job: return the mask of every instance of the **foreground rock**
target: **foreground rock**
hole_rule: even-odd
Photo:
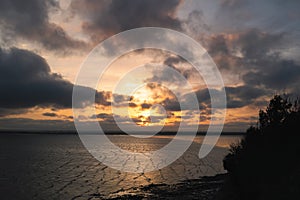
[[[216,195],[220,189],[222,187],[227,176],[227,174],[221,174],[216,176],[208,177],[204,177],[200,179],[197,179],[185,181],[175,184],[170,185],[164,184],[151,184],[147,186],[136,189],[126,193],[125,192],[121,192],[117,194],[112,195],[106,199],[167,199],[171,199],[169,200],[178,199],[192,199],[211,200],[215,199]]]

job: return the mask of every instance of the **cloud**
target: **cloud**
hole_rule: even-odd
[[[226,55],[230,53],[229,48],[227,43],[227,39],[225,34],[216,34],[218,35],[213,35],[209,38],[208,43],[208,50],[210,55]]]
[[[295,91],[300,81],[300,66],[296,61],[284,57],[282,47],[284,44],[286,34],[282,33],[267,33],[257,29],[250,29],[239,33],[223,34],[225,33],[212,35],[207,42],[208,51],[218,66],[223,72],[227,70],[229,72],[235,71],[239,73],[241,81],[247,86],[255,88],[263,88],[269,93],[269,89],[275,91],[290,90]]]
[[[113,94],[113,101],[118,104],[120,103],[124,103],[130,101],[130,99],[134,98],[127,95]]]
[[[256,28],[263,29],[269,31],[295,31],[298,26],[299,28],[299,14],[298,9],[300,5],[300,2],[296,0],[288,0],[283,3],[282,1],[266,0],[260,1],[259,3],[249,0],[220,0],[219,8],[216,13],[216,26],[219,30],[238,31],[245,29]]]
[[[152,104],[146,103],[142,103],[141,106],[142,109],[147,109],[151,108]]]
[[[239,74],[239,81],[237,86],[232,84],[225,87],[227,95],[227,104],[228,108],[239,108],[252,105],[257,106],[264,105],[266,98],[271,96],[276,92],[284,90],[289,91],[299,91],[298,86],[300,83],[300,65],[295,61],[287,59],[282,56],[281,48],[284,42],[285,33],[268,33],[258,29],[248,29],[243,31],[235,33],[225,33],[213,34],[206,37],[206,46],[209,53],[223,73],[235,74]],[[173,74],[163,68],[159,68],[153,71],[153,77],[147,81],[158,83],[168,83],[168,85],[179,82],[176,73]],[[188,79],[195,73],[192,69],[179,67],[186,61],[181,58],[173,56],[167,56],[163,63],[174,69]],[[196,95],[199,101],[201,109],[208,109],[210,105],[210,96],[207,88],[196,91]],[[165,106],[167,110],[174,111],[180,110],[178,102],[172,98],[166,98],[161,103]],[[188,92],[184,97],[185,100],[184,105],[189,105],[191,97]],[[148,87],[152,90],[159,88],[153,83]],[[211,91],[218,93],[217,89]]]
[[[276,50],[277,47],[280,46],[283,38],[284,34],[281,33],[277,34],[266,33],[261,31],[257,29],[250,29],[250,30],[240,33],[237,38],[233,41],[233,45],[238,45],[240,48],[241,53],[243,54],[244,58],[249,59],[261,59],[265,56],[268,56],[271,52],[272,50]]]
[[[100,114],[95,114],[90,117],[93,119],[101,119],[101,121],[107,122],[114,123],[115,121],[112,114],[104,113],[98,113]]]
[[[209,24],[208,24],[203,12],[202,7],[200,9],[194,10],[188,14],[187,19],[183,19],[181,20],[183,29],[188,35],[193,37],[194,39],[199,40],[203,39],[203,36],[207,34],[211,31],[211,28]]]
[[[100,40],[116,33],[134,28],[150,26],[170,28],[178,30],[181,30],[181,23],[176,16],[176,12],[182,0],[166,0],[162,1],[158,0],[109,0],[105,0],[100,3],[96,0],[73,0],[71,4],[72,11],[74,15],[79,15],[85,19],[85,21],[82,26],[83,30],[90,34],[98,43],[100,38]]]
[[[226,94],[227,100],[227,108],[240,108],[246,106],[252,105],[256,103],[261,101],[260,98],[272,94],[270,90],[264,89],[258,87],[247,85],[241,85],[243,86],[239,86],[233,87],[229,86],[225,87]],[[201,110],[206,110],[209,114],[209,110],[211,105],[211,100],[209,91],[206,87],[205,89],[200,89],[194,92],[198,100],[200,107]],[[183,100],[184,98],[184,102],[185,106],[190,104],[189,100],[191,97],[191,93],[189,93],[184,95]],[[211,89],[211,92],[216,94],[217,97],[220,92],[221,91],[215,89]]]
[[[271,55],[275,55],[279,53],[282,46],[284,42],[284,38],[285,34],[281,33],[271,34],[273,33],[267,33],[257,29],[248,29],[243,31],[235,33],[228,33],[212,34],[206,38],[205,45],[209,53],[217,64],[219,68],[224,69],[234,69],[239,68],[239,71],[252,68],[257,67],[254,62],[267,58],[271,58],[272,59]]]
[[[95,119],[97,119],[102,129],[106,132],[115,132],[115,131],[119,133],[122,132],[118,125],[117,126],[116,120],[118,123],[122,123],[124,125],[128,124],[129,122],[140,123],[142,122],[140,118],[139,117],[135,117],[130,119],[129,116],[123,116],[115,114],[109,113],[98,113],[100,114],[95,114],[90,117],[90,118]]]
[[[51,113],[47,112],[42,114],[44,115],[43,116],[51,117],[55,117],[59,116],[55,113]]]
[[[243,61],[244,69],[250,68],[251,70],[247,71],[242,77],[243,81],[248,85],[254,86],[258,86],[277,91],[284,90],[295,90],[298,86],[300,82],[300,65],[293,60],[289,59],[283,57],[280,48],[284,40],[284,34],[269,34],[261,32],[257,30],[251,30],[240,35],[234,42],[240,49],[243,57]]]
[[[227,97],[227,108],[238,108],[251,105],[255,103],[259,98],[264,96],[266,95],[270,95],[270,92],[267,90],[261,88],[255,87],[249,85],[245,85],[243,86],[231,87],[227,87],[225,88]]]
[[[151,71],[151,76],[143,81],[147,83],[147,87],[152,91],[158,94],[164,94],[168,96],[173,96],[174,94],[179,95],[183,92],[183,88],[189,88],[189,81],[197,81],[202,80],[200,75],[196,68],[195,68],[188,62],[183,58],[179,56],[173,56],[165,53],[161,66],[153,68]]]
[[[300,65],[295,61],[283,57],[281,49],[285,38],[286,33],[268,33],[258,29],[248,29],[243,31],[235,33],[224,33],[214,34],[207,36],[206,46],[209,53],[220,68],[223,73],[239,73],[240,80],[237,85],[228,85],[224,88],[227,95],[227,108],[241,108],[247,106],[261,107],[266,105],[266,99],[275,93],[283,90],[287,91],[300,92],[298,88],[300,81]],[[174,69],[187,78],[194,74],[192,70],[185,68],[180,68],[180,64],[185,62],[182,58],[173,56],[167,56],[163,63]],[[177,81],[176,74],[173,75],[163,68],[153,71],[153,77],[147,80],[158,83],[167,83],[172,84]],[[208,113],[204,116],[209,116],[211,101],[208,88],[195,91],[196,95],[198,99],[201,111]],[[171,96],[158,103],[161,103],[167,111],[181,111],[178,101]],[[183,105],[191,105],[190,101],[191,97],[189,93],[185,94],[181,93],[183,96]],[[147,84],[151,90],[157,90],[159,84]],[[220,91],[212,89],[212,92],[218,93]],[[189,110],[190,106],[186,106],[186,109]]]
[[[15,110],[17,109],[4,108],[0,107],[0,117],[4,117],[10,115],[15,115],[22,114],[27,112],[27,109],[19,109]]]
[[[36,106],[43,107],[49,106],[59,108],[72,108],[72,94],[74,85],[70,82],[66,80],[65,81],[61,75],[55,73],[51,73],[50,67],[44,59],[35,53],[25,50],[14,48],[8,50],[0,49],[0,89],[1,93],[0,104],[0,109],[22,109],[31,108]],[[95,100],[97,104],[106,105],[111,105],[107,100],[110,94],[105,92],[96,92],[93,89],[81,86],[77,86],[85,95],[96,94]],[[80,101],[80,105],[74,105],[77,107],[85,107],[87,99],[83,97]]]
[[[163,64],[172,68],[179,72],[179,73],[183,75],[184,78],[188,79],[193,76],[193,75],[198,73],[198,71],[193,67],[189,64],[188,67],[182,68],[184,67],[179,67],[178,64],[188,64],[188,62],[183,58],[179,56],[170,56],[165,59]],[[171,71],[167,70],[164,72],[163,70],[162,74],[166,75],[168,73],[170,77],[170,72]],[[161,77],[164,78],[166,77]],[[175,79],[177,78],[172,78]]]
[[[17,130],[26,131],[42,131],[40,130],[47,131],[75,131],[74,123],[72,121],[68,120],[36,120],[25,118],[4,118],[0,119],[0,126],[2,130],[6,130],[5,129],[17,131]]]
[[[261,61],[264,66],[262,70],[257,71],[248,73],[243,76],[243,80],[244,80],[246,84],[253,85],[261,86],[274,89],[276,91],[284,91],[282,90],[290,91],[298,93],[300,92],[298,88],[300,83],[300,65],[296,63],[292,60],[282,60],[275,57],[274,60],[267,60]]]
[[[57,50],[66,52],[73,51],[73,49],[81,48],[85,47],[85,43],[81,41],[76,40],[70,37],[64,30],[64,29],[57,24],[51,23],[49,20],[49,13],[53,10],[59,8],[57,1],[53,0],[25,0],[27,1],[19,0],[0,0],[0,23],[2,40],[6,40],[6,44],[10,40],[14,41],[16,38],[20,38],[28,40],[33,42],[37,42],[43,45],[46,49],[51,50]]]
[[[167,98],[161,102],[161,104],[166,110],[167,111],[181,111],[181,108],[179,102],[178,103],[177,99],[171,98]]]

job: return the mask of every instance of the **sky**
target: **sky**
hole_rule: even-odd
[[[0,0],[0,130],[74,130],[74,120],[72,106],[72,94],[75,84],[80,90],[95,93],[95,101],[90,105],[84,97],[74,109],[83,114],[77,118],[84,122],[98,121],[106,131],[118,131],[115,119],[125,125],[133,121],[137,126],[146,128],[160,126],[173,131],[182,123],[186,130],[198,120],[199,130],[205,132],[212,118],[219,118],[218,113],[211,114],[211,101],[205,79],[198,74],[190,63],[179,55],[163,50],[151,49],[137,50],[121,56],[112,62],[95,88],[76,84],[76,78],[83,63],[93,48],[103,41],[123,31],[143,27],[159,27],[171,29],[186,34],[203,46],[218,68],[224,81],[224,89],[226,93],[227,107],[224,131],[244,131],[251,125],[256,125],[259,109],[264,109],[272,95],[285,93],[291,96],[299,96],[300,74],[300,2],[296,0],[263,0],[257,1],[241,0],[93,0]],[[196,95],[200,110],[200,117],[192,107],[180,111],[179,98],[188,105],[192,94]],[[128,94],[126,84],[138,86],[133,93]],[[185,78],[188,82],[182,85],[177,78],[176,73]],[[173,75],[164,69],[161,65],[166,65],[175,70]],[[88,105],[96,108],[94,113],[86,112]],[[119,81],[130,72],[131,76],[127,76],[127,84]],[[142,65],[142,70],[133,70]],[[112,90],[119,84],[117,92]],[[118,105],[113,109],[112,102]],[[123,41],[122,45],[129,45]]]

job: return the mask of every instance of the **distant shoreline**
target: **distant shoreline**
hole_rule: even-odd
[[[75,131],[52,131],[34,130],[0,130],[0,134],[44,134],[63,135],[76,135],[79,134]],[[222,136],[231,135],[245,135],[245,133],[243,132],[222,132],[221,134]],[[169,136],[175,135],[178,133],[176,132],[167,131],[165,132],[160,132],[154,135],[171,135]],[[104,134],[109,135],[129,135],[125,133],[120,131],[116,132],[107,132]],[[152,134],[145,132],[143,133],[132,133],[132,135],[152,135]],[[197,132],[197,135],[204,136],[206,135],[206,132]],[[97,134],[91,132],[86,134]],[[191,133],[187,132],[185,133],[188,135]]]

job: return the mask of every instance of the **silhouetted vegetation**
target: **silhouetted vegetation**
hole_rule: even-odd
[[[223,199],[289,199],[300,199],[300,108],[299,100],[292,101],[285,96],[275,95],[271,100],[266,110],[259,110],[259,121],[257,126],[252,126],[247,130],[246,135],[239,143],[231,146],[229,154],[223,160],[224,168],[229,172],[229,179],[226,183],[223,189]]]

